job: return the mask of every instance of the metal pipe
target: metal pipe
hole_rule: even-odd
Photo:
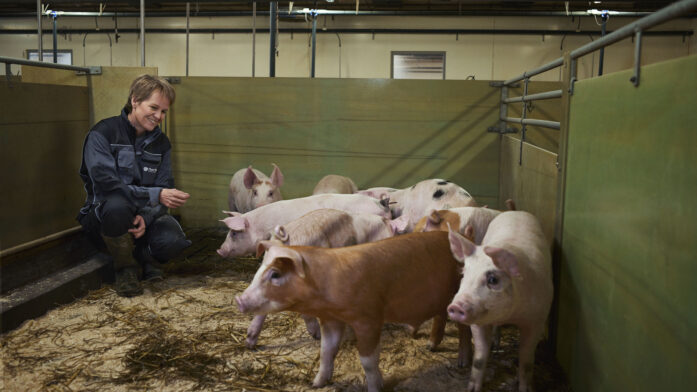
[[[190,4],[188,1],[186,4],[186,65],[185,76],[189,77],[189,39],[190,17]]]
[[[634,67],[634,75],[629,80],[635,85],[633,86],[638,87],[640,81],[641,49],[641,45],[642,31],[638,30],[635,34],[635,44]]]
[[[583,31],[569,30],[534,30],[512,29],[508,30],[494,29],[381,29],[359,28],[330,28],[326,30],[318,29],[317,34],[335,34],[339,33],[352,34],[412,34],[435,35],[546,35],[554,36],[573,35],[584,36],[601,34],[597,31],[587,30]],[[254,31],[249,28],[200,28],[198,29],[190,29],[191,34],[249,34]],[[693,30],[665,30],[661,31],[645,31],[644,36],[674,36],[687,37],[695,35]],[[145,33],[176,34],[186,34],[186,28],[147,28]],[[29,29],[0,29],[0,34],[15,34],[20,35],[35,34],[37,30]],[[311,33],[311,28],[281,28],[276,30],[281,33],[291,33],[296,34]],[[94,29],[59,29],[58,34],[82,34],[95,31]],[[117,33],[139,33],[140,29],[123,29],[119,28]],[[103,27],[101,31],[115,32],[112,28],[106,31]],[[262,32],[268,32],[270,29],[257,29]],[[51,30],[45,30],[45,34]]]
[[[256,1],[254,1],[253,4],[253,15],[252,19],[253,23],[252,30],[252,77],[255,77],[255,52],[256,46],[255,42],[256,36]]]
[[[504,103],[527,102],[530,101],[539,100],[559,98],[562,96],[562,90],[554,90],[545,92],[521,96],[508,98],[504,100]]]
[[[599,57],[598,76],[602,76],[603,72],[604,54],[605,47],[600,48]],[[607,14],[603,14],[601,18],[602,19],[601,28],[601,37],[604,37],[606,34],[606,26],[608,17]]]
[[[42,19],[41,0],[37,0],[37,24],[38,46],[38,59],[39,61],[43,61],[43,56],[42,33]]]
[[[561,57],[553,61],[540,67],[534,69],[530,71],[524,72],[523,74],[505,81],[502,83],[505,85],[509,85],[519,81],[542,73],[555,68],[563,64],[563,58]]]
[[[17,64],[50,68],[71,70],[84,72],[89,74],[91,68],[70,65],[49,63],[45,63],[40,61],[36,61],[16,58],[6,57],[0,56],[0,63],[13,64]]]
[[[0,250],[0,259],[27,249],[43,244],[47,242],[62,238],[67,236],[78,232],[82,230],[82,226],[76,226],[71,228],[31,241],[6,249]]]
[[[57,16],[54,11],[52,15],[53,19],[53,63],[57,63]]]
[[[313,78],[315,77],[315,67],[316,47],[317,21],[317,17],[314,13],[313,15],[312,30],[312,42],[311,65],[311,73],[310,77]]]
[[[592,52],[602,47],[609,45],[625,38],[633,34],[637,29],[644,30],[693,11],[697,10],[697,0],[684,0],[674,3],[645,17],[627,25],[599,39],[574,50],[570,53],[572,58],[577,58]]]
[[[506,117],[500,119],[503,121],[517,123],[523,125],[529,125],[538,126],[560,130],[560,122],[551,121],[545,120],[516,118]]]
[[[277,1],[270,1],[270,26],[269,30],[270,40],[270,57],[269,61],[270,65],[269,76],[271,77],[275,77],[275,65],[276,43],[276,31],[277,27],[276,23],[277,13],[277,8],[278,6]]]
[[[422,16],[426,17],[439,16],[455,17],[470,16],[485,17],[483,16],[536,17],[587,17],[591,16],[585,11],[560,12],[548,11],[534,11],[530,12],[524,11],[464,11],[456,15],[451,11],[371,11],[361,10],[357,11],[333,10],[321,10],[322,14],[330,15],[371,16]],[[139,12],[83,12],[67,11],[62,13],[63,16],[80,17],[92,17],[97,16],[112,17],[116,15],[120,17],[139,17]],[[251,11],[199,11],[196,16],[212,17],[219,16],[245,17],[253,15]],[[152,11],[148,17],[182,17],[185,13],[176,11]],[[618,11],[612,17],[624,17],[639,18],[651,14],[651,12],[630,12]],[[34,17],[33,13],[18,12],[5,15],[2,17],[16,17],[21,18]],[[302,9],[290,11],[289,16],[305,14]],[[269,14],[269,11],[262,11],[263,14]]]
[[[144,16],[144,0],[140,0],[140,42],[141,62],[141,66],[145,68],[145,39]]]

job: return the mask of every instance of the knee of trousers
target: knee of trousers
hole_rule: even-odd
[[[101,222],[101,230],[104,235],[113,237],[122,235],[127,233],[128,229],[132,228],[136,209],[124,196],[113,196],[102,202],[99,208],[99,214]]]
[[[160,262],[165,262],[174,258],[182,251],[191,245],[191,241],[187,239],[179,223],[171,215],[163,215],[155,220],[150,226],[147,235],[147,240],[150,250],[151,255]]]

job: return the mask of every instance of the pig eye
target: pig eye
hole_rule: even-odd
[[[257,190],[253,190],[253,196],[257,196]]]
[[[281,276],[280,272],[276,271],[272,271],[270,275],[270,278],[273,279],[279,279]]]
[[[494,289],[492,288],[497,288],[498,284],[499,286],[500,280],[498,276],[497,276],[492,272],[487,272],[486,277],[486,282],[488,287]]]
[[[273,195],[273,191],[271,191],[268,193],[268,197],[272,197]]]

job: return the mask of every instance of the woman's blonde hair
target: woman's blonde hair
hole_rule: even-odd
[[[128,98],[126,105],[126,109],[129,114],[132,110],[132,97],[137,102],[141,102],[149,98],[154,91],[158,91],[169,100],[171,106],[175,100],[175,91],[172,85],[165,79],[158,76],[145,74],[136,78],[131,85]]]

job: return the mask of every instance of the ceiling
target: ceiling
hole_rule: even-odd
[[[362,14],[390,14],[403,15],[414,14],[437,15],[562,15],[594,9],[619,11],[631,16],[656,11],[675,1],[630,1],[622,0],[594,1],[504,0],[366,0],[317,0],[313,1],[277,1],[279,11],[287,12],[293,2],[293,11],[305,8],[343,12],[355,12],[357,7]],[[101,11],[112,13],[137,13],[140,9],[140,0],[123,1],[113,0],[92,1],[48,0],[41,3],[48,3],[51,10],[71,12],[97,12]],[[193,17],[198,14],[209,16],[218,13],[228,14],[252,12],[254,1],[190,1],[190,12]],[[160,15],[164,16],[184,13],[187,1],[161,1],[145,0],[145,15],[155,16]],[[0,16],[29,16],[37,12],[37,0],[0,1]],[[255,1],[257,12],[268,12],[270,0]]]

